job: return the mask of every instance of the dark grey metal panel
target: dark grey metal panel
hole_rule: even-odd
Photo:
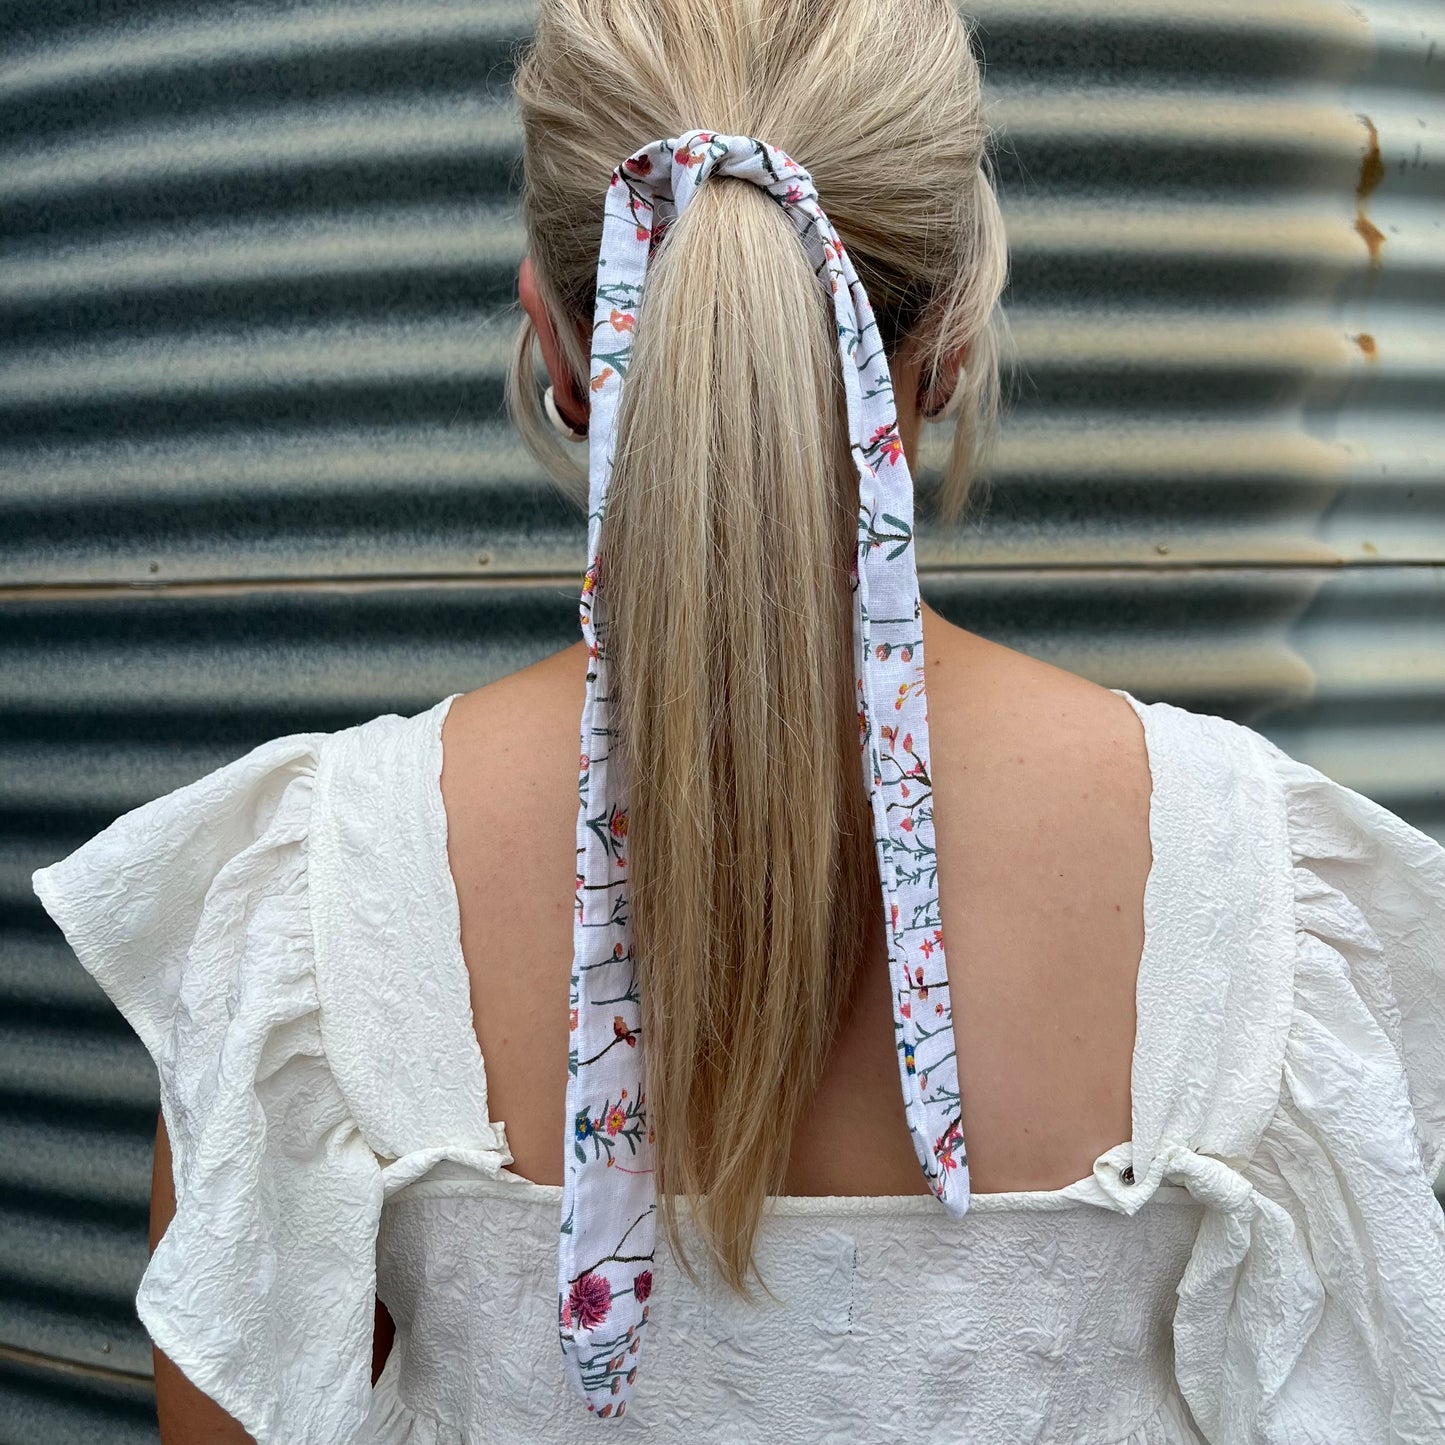
[[[573,641],[583,528],[510,436],[500,407],[520,230],[512,201],[518,127],[507,100],[510,48],[525,35],[531,6],[490,0],[287,0],[243,5],[152,0],[0,0],[0,1148],[11,1162],[0,1195],[0,1442],[154,1439],[145,1401],[149,1351],[130,1304],[141,1268],[156,1085],[148,1059],[40,912],[28,877],[118,815],[276,735],[426,707]],[[928,598],[960,624],[1108,683],[1252,722],[1295,753],[1445,838],[1445,126],[1445,20],[1435,5],[1236,0],[987,0],[978,6],[1013,254],[1011,412],[992,471],[988,510],[921,543]],[[929,490],[942,449],[932,437],[920,480]]]

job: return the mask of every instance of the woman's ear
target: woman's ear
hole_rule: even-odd
[[[554,399],[558,410],[565,420],[577,430],[583,432],[587,429],[590,407],[586,399],[578,395],[575,383],[559,343],[553,320],[542,296],[530,256],[523,258],[519,270],[518,283],[519,299],[535,330],[545,366],[553,386]]]
[[[929,386],[929,379],[925,374],[919,393],[918,402],[921,415],[928,420],[935,420],[946,414],[950,403],[956,394],[962,371],[966,361],[968,347],[966,343],[945,357],[941,366]]]

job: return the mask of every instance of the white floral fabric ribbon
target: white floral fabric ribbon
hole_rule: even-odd
[[[936,1197],[956,1216],[968,1209],[969,1189],[937,880],[920,598],[914,550],[913,484],[897,426],[890,373],[869,301],[843,246],[822,209],[809,171],[760,139],[694,130],[637,150],[616,169],[606,195],[591,356],[588,565],[581,592],[580,621],[590,658],[582,720],[565,1174],[559,1254],[559,1324],[565,1371],[580,1396],[599,1418],[624,1416],[637,1374],[653,1286],[656,1202],[644,1083],[644,1049],[627,899],[625,777],[611,762],[605,584],[598,565],[618,413],[650,255],[665,226],[712,175],[739,178],[761,185],[788,214],[834,306],[852,449],[859,478],[858,542],[853,594],[858,718],[863,782],[870,801],[887,932],[898,1057],[906,1117],[925,1176]]]

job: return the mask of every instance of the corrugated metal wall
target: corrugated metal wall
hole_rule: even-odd
[[[526,33],[528,7],[494,0],[226,4],[167,0],[9,0],[0,13],[0,1148],[0,1442],[151,1441],[147,1347],[130,1305],[143,1262],[154,1085],[147,1057],[78,967],[29,892],[28,876],[127,809],[279,733],[419,709],[573,641],[583,530],[511,438],[500,412],[503,354],[521,236],[512,202],[518,131],[507,97],[510,47]],[[1229,0],[990,0],[978,7],[1013,249],[1014,402],[984,517],[926,543],[927,596],[956,621],[1109,683],[1250,721],[1305,758],[1445,837],[1445,123],[1445,21],[1437,4]]]

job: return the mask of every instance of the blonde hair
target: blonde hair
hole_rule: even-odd
[[[675,1200],[684,1196],[720,1278],[745,1297],[766,1197],[781,1190],[793,1137],[849,1010],[859,966],[881,946],[881,898],[859,754],[849,569],[856,548],[858,483],[849,451],[832,309],[785,214],[760,188],[713,179],[668,230],[650,267],[621,405],[603,541],[611,694],[629,806],[627,868],[660,1219],[675,1256],[694,1279],[679,1236]],[[923,348],[926,379],[962,344],[969,347],[941,510],[956,518],[997,407],[998,302],[1007,271],[1003,227],[989,178],[979,76],[967,29],[949,0],[542,0],[535,38],[514,79],[524,126],[524,209],[534,269],[580,395],[591,368],[578,328],[591,326],[604,195],[614,166],[643,144],[696,127],[761,136],[806,166],[869,294],[889,357],[908,338]],[[531,323],[522,322],[508,380],[508,404],[524,441],[565,488],[586,489],[540,407]]]

